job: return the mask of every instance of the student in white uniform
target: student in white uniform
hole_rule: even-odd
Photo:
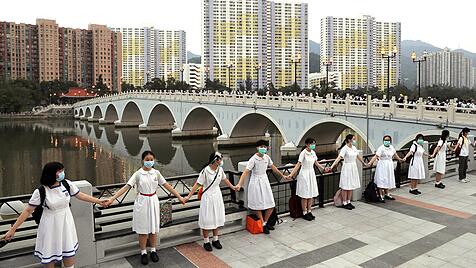
[[[143,166],[131,176],[127,184],[118,191],[114,196],[109,199],[109,205],[113,203],[116,199],[124,194],[132,187],[136,187],[138,193],[134,202],[132,228],[138,235],[140,249],[141,261],[142,265],[147,265],[149,261],[146,248],[148,239],[150,246],[150,257],[153,262],[159,262],[159,257],[156,251],[158,233],[160,228],[160,204],[156,193],[159,184],[179,199],[182,204],[185,204],[185,200],[165,179],[159,171],[153,168],[155,161],[155,156],[153,152],[149,151],[145,151],[142,155],[142,160]]]
[[[396,199],[389,194],[389,189],[395,188],[395,182],[394,165],[393,160],[394,158],[399,161],[403,161],[399,156],[396,151],[392,144],[392,139],[390,135],[385,135],[383,139],[383,145],[379,146],[375,155],[368,163],[371,167],[376,160],[377,162],[378,160],[374,177],[374,181],[379,189],[380,202],[384,203],[386,199],[387,200],[394,200]]]
[[[469,135],[470,129],[468,128],[463,128],[462,132],[460,133],[458,141],[456,146],[456,150],[460,150],[459,157],[459,166],[458,170],[459,178],[459,182],[465,183],[469,182],[469,181],[466,176],[468,165],[469,150],[470,142],[468,138],[468,133]]]
[[[213,251],[212,246],[218,249],[222,249],[222,246],[218,238],[218,228],[224,226],[225,220],[225,209],[222,194],[220,187],[220,184],[223,180],[227,186],[234,190],[236,189],[227,178],[223,169],[223,162],[222,155],[218,152],[210,154],[208,165],[200,172],[199,178],[186,198],[187,202],[199,187],[203,187],[202,196],[200,202],[199,217],[198,224],[202,231],[204,242],[204,248],[208,251]],[[213,233],[213,240],[210,244],[209,237],[209,232],[211,229]]]
[[[340,151],[338,156],[335,160],[331,167],[325,170],[329,171],[333,170],[338,164],[342,159],[344,162],[341,169],[339,186],[342,190],[343,203],[342,208],[350,210],[355,208],[351,203],[352,191],[361,187],[360,178],[356,161],[358,159],[365,166],[367,165],[359,154],[359,152],[355,145],[357,145],[356,136],[352,134],[348,134],[344,141],[339,149]]]
[[[303,219],[310,221],[316,219],[312,212],[313,199],[319,195],[316,177],[315,173],[314,166],[315,165],[322,170],[326,169],[317,161],[318,159],[315,151],[316,147],[316,143],[315,139],[311,138],[307,138],[305,141],[305,146],[299,156],[298,162],[287,178],[290,179],[294,178],[295,174],[299,171],[299,173],[296,178],[297,182],[296,191],[296,195],[301,198],[301,204],[303,212]]]
[[[80,192],[78,188],[70,181],[65,179],[65,173],[64,166],[58,162],[52,162],[46,164],[43,169],[40,181],[41,185],[45,190],[45,197],[43,205],[43,212],[38,226],[36,243],[34,255],[39,258],[41,264],[47,267],[55,267],[55,262],[62,261],[65,268],[74,268],[75,258],[74,258],[79,246],[74,220],[69,206],[71,195],[83,201],[107,206],[107,200],[101,201],[94,197]],[[12,239],[16,231],[21,225],[33,212],[37,206],[41,205],[40,190],[36,189],[33,193],[28,205],[20,215],[15,223],[6,234],[4,239],[8,241]],[[69,187],[69,193],[65,186],[65,182]]]
[[[433,169],[436,173],[436,178],[435,187],[437,188],[444,189],[445,185],[441,181],[445,173],[446,169],[446,153],[449,147],[451,149],[448,145],[447,140],[449,136],[449,131],[447,130],[443,130],[441,136],[433,153],[431,157],[434,158],[434,165]]]
[[[250,176],[249,183],[247,188],[248,192],[248,208],[254,211],[259,218],[263,221],[263,232],[268,235],[270,230],[274,230],[274,227],[267,225],[267,221],[271,215],[275,206],[274,198],[270,183],[266,172],[269,167],[275,174],[279,174],[282,180],[285,176],[277,169],[270,157],[266,154],[268,149],[268,142],[263,140],[257,141],[257,153],[252,156],[249,160],[246,168],[240,178],[239,182],[236,186],[238,192],[243,184],[244,179]],[[264,217],[262,214],[262,210],[266,210]]]
[[[423,160],[423,155],[430,157],[425,151],[422,146],[424,143],[424,137],[422,134],[418,134],[415,139],[411,146],[409,151],[403,160],[406,161],[408,157],[413,156],[410,162],[410,165],[408,171],[408,177],[411,181],[410,184],[410,188],[409,192],[415,195],[421,194],[417,187],[419,180],[425,179],[425,168]]]

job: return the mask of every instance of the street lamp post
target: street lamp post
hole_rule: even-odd
[[[147,81],[146,79],[146,85],[149,81],[149,77],[150,73],[148,70],[146,73],[146,77]]]
[[[294,84],[297,92],[297,64],[300,63],[301,59],[301,55],[299,54],[297,54],[292,60],[292,61],[294,65]]]
[[[326,60],[324,64],[326,67],[326,90],[328,90],[329,86],[329,69],[332,64],[333,64],[333,60],[334,59],[330,58]]]
[[[231,89],[231,69],[233,66],[233,65],[231,62],[227,64],[228,76],[228,87],[230,91]]]
[[[260,87],[260,82],[259,77],[260,71],[262,67],[262,64],[260,63],[255,66],[255,67],[257,78],[257,92],[259,91]]]
[[[418,58],[416,52],[412,52],[411,57],[413,62],[418,64],[418,99],[420,99],[421,95],[421,63],[426,61],[427,59],[428,54],[426,50],[425,49],[422,56]]]
[[[180,77],[180,81],[183,82],[184,82],[184,77],[183,76],[184,70],[185,68],[183,64],[182,67],[180,69],[181,76]]]
[[[398,52],[398,48],[395,46],[394,46],[392,51],[387,53],[384,47],[381,50],[381,56],[383,59],[387,59],[387,101],[391,100],[390,99],[390,65],[391,59],[396,57]]]

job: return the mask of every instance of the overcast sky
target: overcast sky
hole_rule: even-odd
[[[6,1],[2,0],[0,11],[0,21],[8,21],[34,23],[36,18],[43,18],[56,19],[58,24],[65,27],[87,28],[88,23],[105,24],[111,27],[135,27],[152,26],[162,29],[184,29],[187,34],[187,48],[194,53],[201,54],[201,0],[93,0],[28,0]],[[309,5],[309,38],[319,43],[320,35],[320,19],[326,16],[335,16],[358,17],[365,15],[371,15],[382,21],[398,21],[402,23],[402,40],[421,40],[442,48],[447,47],[454,49],[462,48],[476,53],[476,11],[476,1],[472,0],[433,1],[415,0],[383,1],[379,0],[306,0]]]

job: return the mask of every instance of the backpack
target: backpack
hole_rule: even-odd
[[[36,207],[32,214],[32,218],[33,218],[36,224],[39,224],[41,219],[44,208],[43,209],[44,206],[49,209],[47,205],[45,203],[46,195],[46,191],[45,186],[41,185],[41,186],[37,188],[39,190],[40,198],[40,204],[37,206]],[[61,183],[66,189],[68,193],[69,195],[70,193],[70,187],[69,183],[65,180],[62,180]]]
[[[371,181],[370,181],[365,190],[363,194],[364,198],[367,202],[377,202],[379,201],[379,197],[377,193],[378,191],[377,185],[375,184],[373,180]]]
[[[462,140],[461,146],[457,146],[455,150],[455,156],[458,157],[460,156],[461,150],[465,140],[463,137],[459,137],[463,139]]]
[[[334,198],[334,205],[337,207],[339,207],[343,205],[342,190],[343,189],[340,189],[335,193]]]
[[[298,182],[294,181],[290,183],[291,191],[291,196],[289,199],[289,205],[290,217],[294,218],[299,218],[303,216],[302,208],[301,203],[301,199],[300,197],[296,195],[296,189],[297,183]]]
[[[412,166],[413,164],[413,158],[414,154],[418,148],[417,148],[415,144],[412,144],[410,148],[410,152],[413,146],[415,146],[415,152],[408,157],[406,162],[411,164]]]

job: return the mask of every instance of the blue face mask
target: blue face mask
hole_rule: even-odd
[[[316,145],[315,144],[311,144],[310,147],[311,150],[315,150],[316,149]]]
[[[357,141],[356,140],[352,140],[352,144],[353,146],[357,146]]]
[[[391,143],[390,141],[386,140],[384,140],[383,143],[385,147],[390,147]]]
[[[259,147],[258,150],[259,154],[263,155],[267,153],[267,148],[265,147]]]
[[[65,173],[66,172],[62,171],[58,174],[58,178],[57,176],[56,181],[60,182],[64,180],[65,178]]]
[[[224,165],[224,161],[222,159],[219,165],[221,167],[225,166]]]
[[[155,161],[144,161],[144,167],[148,168],[152,168],[154,165]]]

